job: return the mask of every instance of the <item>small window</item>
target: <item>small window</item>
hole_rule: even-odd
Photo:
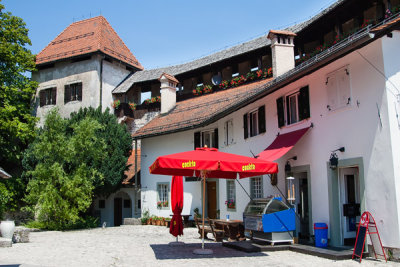
[[[100,209],[104,209],[105,207],[105,201],[106,200],[103,199],[99,200],[99,207]]]
[[[215,128],[217,129],[199,132],[195,132],[194,135],[194,142],[195,148],[202,147],[206,146],[210,148],[212,147],[214,148],[218,148],[218,128]]]
[[[131,208],[131,200],[129,199],[124,199],[124,200],[123,204],[124,208]]]
[[[250,179],[250,194],[253,199],[260,198],[264,197],[263,196],[262,178],[263,177],[254,177]]]
[[[56,88],[49,88],[47,89],[41,90],[39,94],[40,100],[40,107],[47,105],[55,105],[56,103]]]
[[[265,106],[262,106],[258,108],[258,109],[248,113],[244,114],[243,118],[244,132],[244,138],[247,139],[245,138],[256,136],[262,133],[266,132],[265,110]]]
[[[157,186],[158,199],[157,200],[157,208],[161,209],[170,207],[169,206],[169,183],[158,183]]]
[[[236,209],[236,195],[235,180],[227,180],[227,198],[225,202],[227,209]]]
[[[78,83],[74,83],[65,85],[64,99],[64,103],[66,103],[72,101],[82,101],[82,83],[80,82]]]
[[[230,121],[226,121],[224,125],[225,135],[225,140],[224,142],[226,146],[227,146],[232,144],[234,140],[233,135],[233,120],[228,120]]]

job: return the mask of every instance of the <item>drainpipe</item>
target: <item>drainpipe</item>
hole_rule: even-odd
[[[103,77],[103,62],[105,57],[104,54],[101,60],[100,67],[100,106],[99,104],[101,111],[102,109],[102,93]]]
[[[135,209],[135,214],[138,214],[137,203],[137,195],[139,191],[137,172],[137,159],[138,155],[137,150],[137,139],[134,140],[135,144],[135,171],[134,169],[135,177],[135,197],[134,201]]]

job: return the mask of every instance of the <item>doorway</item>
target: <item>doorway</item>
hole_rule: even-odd
[[[350,167],[348,168],[341,168],[339,171],[339,195],[340,206],[339,204],[341,218],[341,222],[343,245],[354,246],[356,235],[356,223],[360,218],[360,184],[358,172],[358,167]]]
[[[122,198],[114,198],[114,226],[120,226],[122,223]]]
[[[207,203],[206,208],[207,206],[207,216],[211,219],[216,219],[217,217],[217,185],[216,181],[206,181],[206,187]]]
[[[308,179],[307,172],[299,172],[293,174],[294,179],[295,191],[295,200],[294,205],[297,213],[296,220],[296,225],[297,233],[299,240],[299,242],[304,243],[308,243],[310,239],[310,221],[309,216],[310,218],[309,191],[309,183]]]

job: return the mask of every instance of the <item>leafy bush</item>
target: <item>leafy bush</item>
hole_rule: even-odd
[[[44,128],[40,130],[37,137],[28,150],[26,157],[37,164],[24,174],[30,178],[27,189],[28,194],[25,199],[29,205],[26,210],[35,213],[37,220],[45,225],[41,228],[52,229],[68,229],[80,221],[80,214],[86,211],[92,202],[94,183],[103,179],[103,175],[94,167],[93,162],[99,161],[105,154],[105,142],[97,137],[97,131],[102,128],[101,124],[89,117],[71,125],[71,133],[67,132],[67,121],[61,118],[56,109],[52,109],[46,117]]]

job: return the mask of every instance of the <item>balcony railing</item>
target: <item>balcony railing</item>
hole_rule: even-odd
[[[132,118],[141,118],[145,114],[148,112],[156,112],[161,110],[161,105],[158,101],[157,103],[144,104],[138,105],[136,106],[136,110],[133,111],[129,104],[130,103],[119,103],[121,104],[117,107],[119,108],[114,109],[114,115],[118,117],[118,118],[121,117],[126,116]]]

